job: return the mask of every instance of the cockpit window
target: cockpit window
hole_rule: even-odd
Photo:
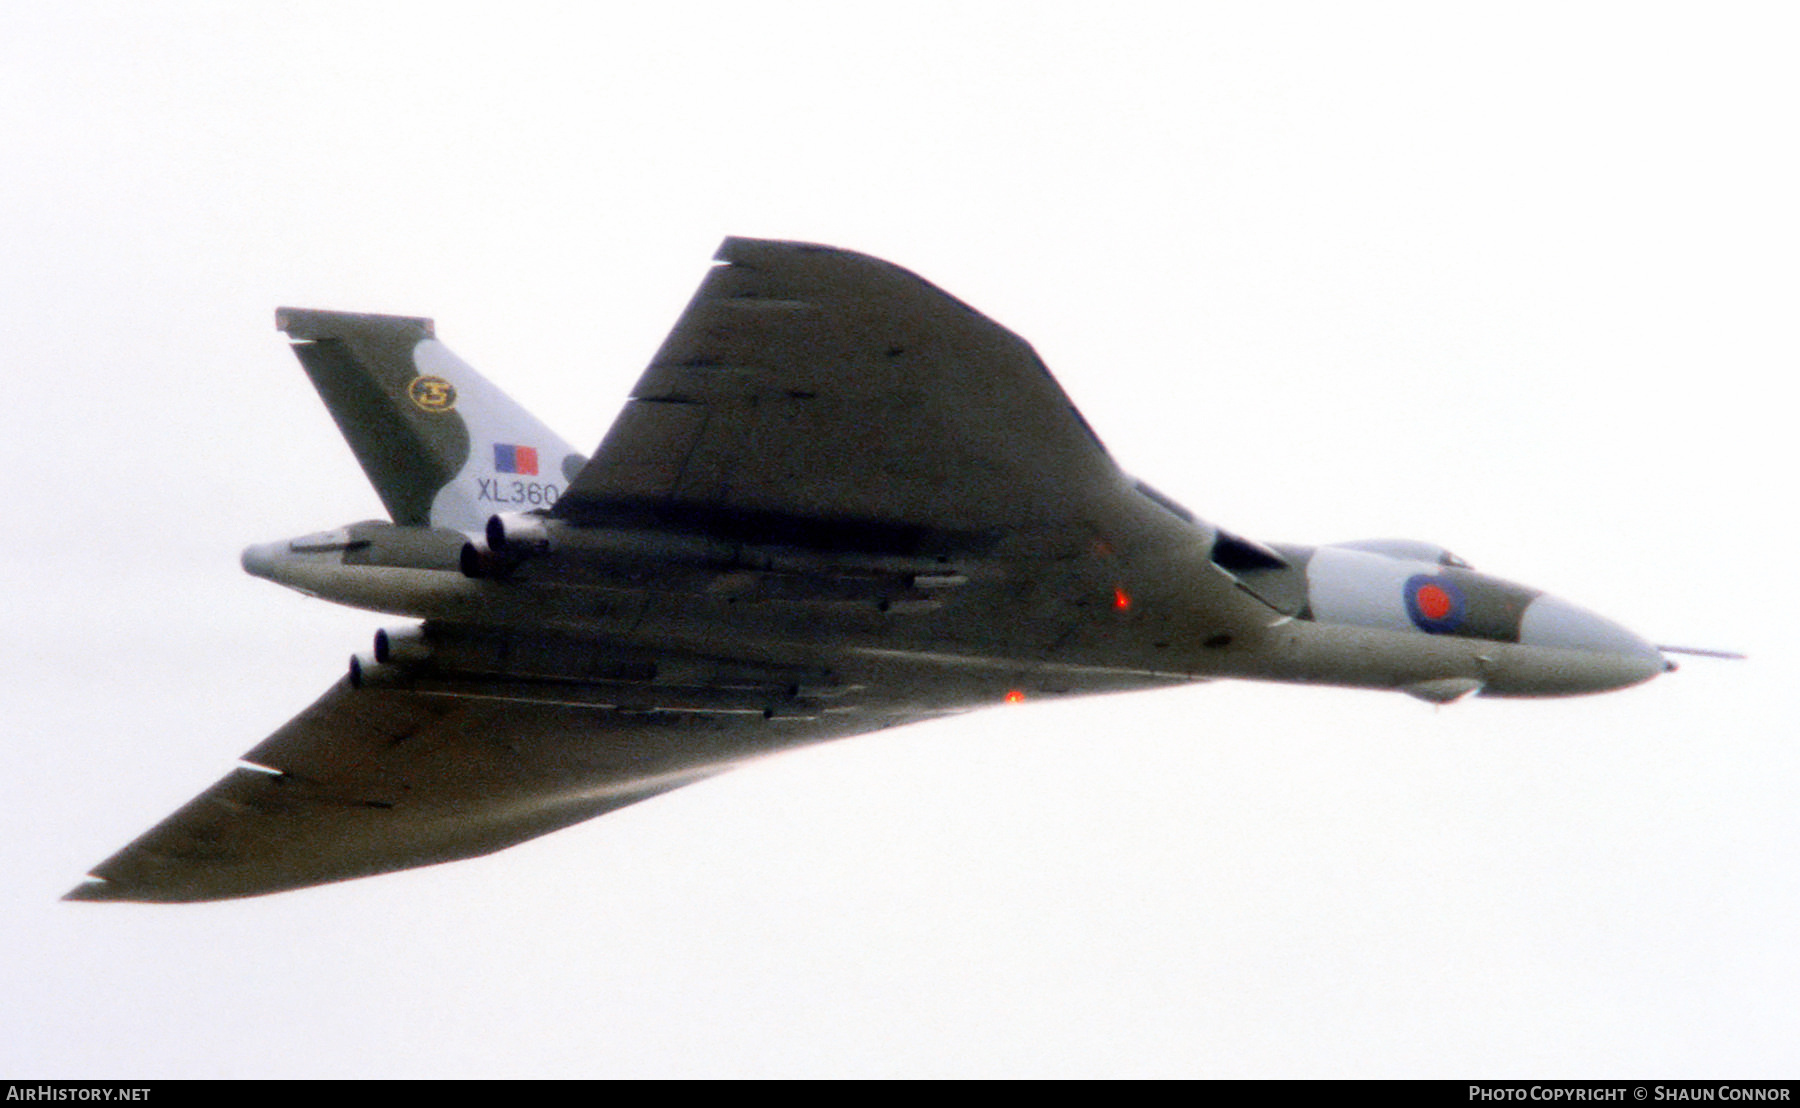
[[[1416,540],[1390,539],[1373,539],[1332,544],[1340,548],[1364,551],[1406,560],[1433,563],[1454,568],[1472,569],[1468,562],[1438,545]]]

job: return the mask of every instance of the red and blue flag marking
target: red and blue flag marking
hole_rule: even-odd
[[[496,472],[532,476],[539,475],[537,450],[533,447],[508,444],[494,443],[494,461]]]

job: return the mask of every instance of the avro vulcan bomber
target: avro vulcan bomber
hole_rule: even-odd
[[[1486,575],[1431,543],[1380,540],[1313,547],[1259,542],[1209,523],[1119,468],[1028,343],[912,273],[871,257],[814,245],[731,238],[594,454],[585,458],[449,351],[428,319],[281,308],[276,319],[391,516],[246,549],[245,570],[308,595],[409,620],[380,631],[321,698],[249,752],[229,775],[96,868],[72,900],[192,901],[257,895],[485,854],[663,793],[777,751],[1006,703],[1233,678],[1394,690],[1440,705],[1466,696],[1543,697],[1621,689],[1672,669],[1661,650],[1621,626],[1538,590]]]

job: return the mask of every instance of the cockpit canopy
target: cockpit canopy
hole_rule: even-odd
[[[1441,546],[1423,541],[1403,539],[1371,539],[1336,543],[1331,545],[1338,548],[1368,552],[1404,560],[1427,562],[1455,568],[1470,569],[1469,563]]]

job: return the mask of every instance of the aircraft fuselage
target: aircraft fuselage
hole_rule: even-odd
[[[1668,668],[1657,649],[1619,625],[1552,596],[1451,563],[1427,560],[1424,544],[1266,547],[1283,565],[1230,571],[1219,564],[1220,531],[1183,520],[1192,540],[1144,566],[1106,538],[1018,558],[1001,548],[960,558],[738,543],[707,536],[632,529],[562,529],[531,517],[498,517],[483,540],[374,522],[245,550],[247,571],[335,603],[427,620],[424,641],[445,638],[457,626],[508,627],[605,643],[609,655],[636,645],[647,659],[720,656],[760,659],[772,667],[812,668],[835,683],[888,690],[895,699],[953,711],[1002,701],[1227,678],[1395,690],[1438,704],[1470,695],[1521,697],[1590,693],[1639,684]],[[359,680],[417,680],[435,664],[428,646],[399,667],[371,655],[357,661]],[[1219,574],[1240,586],[1220,595]],[[506,663],[495,659],[487,671],[505,675]]]

